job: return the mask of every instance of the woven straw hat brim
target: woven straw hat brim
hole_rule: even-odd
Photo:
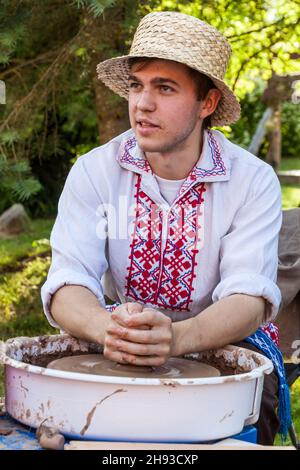
[[[102,62],[97,65],[97,75],[100,80],[113,91],[122,97],[128,100],[129,88],[129,73],[130,75],[129,59],[135,57],[140,57],[142,56],[128,55],[109,59]],[[210,73],[204,70],[196,69],[195,67],[191,67],[208,76],[212,80],[215,85],[221,92],[222,96],[216,109],[211,118],[211,126],[220,126],[229,125],[238,120],[240,116],[240,105],[236,97],[232,91],[223,80],[215,77]],[[174,60],[169,57],[164,57],[162,54],[158,57],[157,53],[154,55],[146,54],[141,57],[147,57],[159,58],[167,60]]]

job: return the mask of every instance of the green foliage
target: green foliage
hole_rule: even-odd
[[[254,89],[251,93],[247,93],[241,100],[241,118],[229,128],[228,136],[232,141],[247,149],[255,132],[257,124],[262,116],[265,109],[265,107],[261,100],[261,96],[265,87],[265,83],[261,79],[256,81],[256,85]]]
[[[37,258],[27,263],[23,269],[16,273],[10,273],[0,276],[0,304],[1,320],[5,323],[17,314],[21,316],[34,311],[38,308],[41,309],[41,303],[37,301],[37,294],[42,284],[46,278],[50,263],[50,256],[43,258]]]
[[[115,4],[122,14],[118,24],[126,23],[125,29],[129,27],[127,11],[131,11],[134,2],[130,0],[119,1],[109,0],[87,0],[62,2],[58,14],[57,5],[50,0],[36,2],[11,0],[0,3],[0,20],[6,18],[3,34],[0,38],[0,44],[12,44],[8,54],[10,62],[0,63],[0,79],[5,79],[7,91],[7,103],[0,121],[0,143],[8,161],[28,161],[32,176],[25,182],[21,174],[15,183],[0,181],[0,212],[18,199],[26,200],[25,206],[33,217],[48,215],[55,212],[64,181],[72,163],[83,150],[87,151],[99,144],[99,134],[95,104],[95,91],[93,83],[95,73],[94,56],[99,56],[106,47],[106,38],[98,38],[90,32],[102,22],[104,17],[109,20],[109,15]],[[8,39],[13,33],[17,39],[13,42]],[[116,49],[124,47],[121,39]],[[111,54],[117,54],[114,48]]]
[[[253,90],[245,95],[241,100],[241,117],[238,122],[227,128],[227,135],[232,141],[247,149],[256,130],[257,125],[265,110],[265,106],[260,99],[266,85],[261,79],[257,79]],[[294,158],[294,162],[290,169],[297,169],[299,164],[300,146],[300,106],[289,102],[283,103],[281,116],[282,124],[281,128],[282,140],[282,153],[283,161],[287,158]],[[260,151],[260,157],[265,158],[267,151],[266,141]]]
[[[34,195],[36,195],[42,188],[38,180],[31,176],[30,173],[31,169],[28,161],[24,160],[15,161],[9,161],[3,153],[0,157],[0,213],[15,201],[24,202]]]
[[[87,7],[88,9],[93,15],[96,18],[103,14],[104,10],[112,6],[116,3],[116,0],[75,0],[75,2],[79,8],[83,8]]]
[[[16,9],[10,0],[2,0],[0,10],[0,23],[1,27],[0,38],[0,64],[6,65],[10,63],[11,58],[16,51],[22,40],[26,34],[26,29],[24,26],[24,21],[29,18],[29,12],[25,2],[21,2]]]
[[[15,129],[8,129],[10,130],[2,131],[0,138],[1,144],[3,145],[7,145],[11,146],[20,139],[20,137],[18,131]]]
[[[299,169],[300,155],[300,104],[297,105],[292,103],[284,103],[282,110],[282,123],[281,127],[282,137],[282,155],[285,157],[294,157],[294,169],[296,169],[297,164]]]
[[[282,185],[282,205],[283,209],[289,209],[293,208],[300,207],[300,185],[289,185],[285,184],[287,185]]]
[[[17,200],[24,201],[28,199],[33,195],[37,194],[41,189],[41,185],[37,180],[32,177],[25,180],[22,180],[16,181],[12,184],[11,188],[13,196],[15,196]]]
[[[297,380],[293,385],[291,388],[291,407],[293,422],[297,434],[299,439],[300,431],[300,380]],[[282,445],[281,440],[279,435],[277,435],[274,444],[278,446]],[[293,444],[292,443],[289,436],[284,444],[286,446],[290,446]]]
[[[300,380],[299,380],[293,384],[291,391],[291,395],[292,411],[293,421],[298,436],[299,438],[300,432]]]

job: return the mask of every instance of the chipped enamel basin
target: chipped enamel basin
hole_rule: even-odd
[[[207,361],[213,365],[224,367],[232,371],[230,375],[206,378],[172,379],[114,377],[68,372],[44,368],[45,365],[55,358],[78,354],[102,352],[101,346],[87,343],[73,338],[67,335],[53,335],[32,338],[26,337],[13,338],[1,344],[0,361],[5,364],[6,410],[12,417],[25,424],[35,428],[42,423],[57,427],[67,437],[85,439],[156,442],[199,442],[228,437],[241,431],[245,425],[254,423],[258,420],[264,376],[272,372],[273,368],[271,361],[256,352],[233,346],[203,353],[190,354],[184,357],[194,360]]]

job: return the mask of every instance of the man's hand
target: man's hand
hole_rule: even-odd
[[[169,317],[154,309],[150,308],[144,308],[138,304],[124,304],[116,309],[111,315],[112,319],[107,328],[105,341],[104,356],[119,363],[146,366],[159,366],[164,364],[171,355],[172,342],[173,338],[172,327],[172,323]]]
[[[137,303],[124,303],[117,307],[111,315],[107,326],[105,335],[104,344],[104,349],[103,353],[106,358],[118,362],[123,363],[126,361],[118,360],[116,358],[116,354],[118,351],[116,344],[116,338],[112,332],[117,328],[122,327],[126,328],[127,322],[132,314],[138,313],[142,312],[143,306]],[[120,355],[118,352],[118,356],[120,359]]]

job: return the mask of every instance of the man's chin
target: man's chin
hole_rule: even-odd
[[[141,137],[136,134],[138,133],[135,133],[136,137],[136,140],[140,149],[144,152],[158,152],[162,151],[163,147],[161,144],[160,144],[150,137]]]
[[[139,147],[143,152],[151,152],[160,151],[157,149],[158,145],[154,142],[150,140],[152,139],[141,138],[137,136],[136,135],[136,139]]]

